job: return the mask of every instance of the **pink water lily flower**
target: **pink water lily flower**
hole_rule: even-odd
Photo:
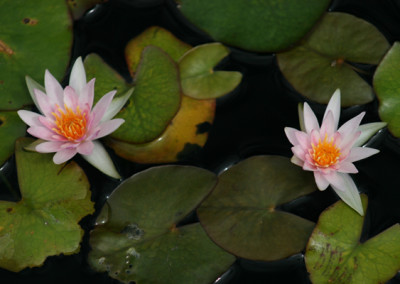
[[[124,121],[123,119],[111,119],[121,108],[129,97],[131,92],[112,103],[116,91],[112,91],[104,95],[93,108],[95,78],[87,82],[82,60],[80,56],[75,62],[70,75],[69,85],[63,89],[59,83],[47,69],[45,73],[45,89],[28,77],[27,81],[28,87],[34,102],[41,113],[37,113],[25,110],[18,111],[18,115],[29,127],[27,131],[31,135],[40,139],[33,147],[35,151],[43,153],[55,153],[53,160],[55,164],[61,164],[72,158],[77,154],[81,154],[84,158],[106,174],[119,179],[119,175],[104,148],[97,140],[115,131]]]
[[[304,170],[313,171],[316,183],[319,190],[324,190],[330,185],[342,200],[355,210],[361,215],[363,215],[363,210],[360,197],[356,186],[349,174],[353,174],[358,172],[353,162],[366,158],[379,152],[379,150],[366,147],[359,147],[377,131],[386,125],[385,123],[372,123],[359,126],[365,112],[363,112],[345,123],[338,129],[338,125],[340,114],[340,90],[336,90],[329,102],[323,117],[321,128],[315,115],[307,103],[304,103],[304,111],[300,118],[303,131],[288,127],[284,129],[287,137],[293,146],[292,148],[293,156],[291,160],[294,164],[301,166]]]

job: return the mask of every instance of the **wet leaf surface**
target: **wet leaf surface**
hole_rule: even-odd
[[[196,207],[214,187],[216,182],[216,176],[211,172],[198,168],[187,166],[164,166],[152,168],[139,173],[124,181],[111,195],[101,213],[96,227],[91,233],[90,243],[93,250],[89,255],[89,263],[95,270],[108,272],[110,276],[124,282],[134,281],[139,284],[144,283],[208,283],[213,281],[221,274],[234,262],[235,258],[214,244],[206,235],[198,223],[176,227],[177,223]]]

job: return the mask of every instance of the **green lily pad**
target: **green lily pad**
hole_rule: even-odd
[[[303,37],[313,26],[327,8],[330,2],[329,0],[311,0],[306,1],[290,0],[271,0],[257,1],[235,0],[179,0],[179,7],[182,13],[194,24],[211,35],[217,41],[252,51],[263,52],[269,52],[278,51],[288,47]]]
[[[176,62],[178,62],[179,58],[187,51],[191,48],[191,46],[181,41],[175,37],[172,33],[161,27],[154,26],[147,29],[142,33],[130,41],[128,43],[125,49],[125,54],[127,63],[132,76],[134,76],[141,57],[142,52],[145,47],[151,45],[161,48],[165,52]]]
[[[0,107],[1,110],[13,110],[18,109],[27,104],[33,104],[25,83],[25,76],[28,75],[39,82],[43,82],[43,70],[49,69],[54,76],[58,79],[62,79],[69,61],[69,57],[72,44],[72,21],[70,17],[66,1],[41,0],[35,1],[11,0],[0,1]],[[48,43],[51,38],[51,44]]]
[[[175,115],[179,108],[181,99],[178,70],[176,65],[170,57],[158,47],[148,46],[142,51],[142,58],[137,72],[135,78],[135,89],[127,105],[116,117],[125,119],[125,123],[110,135],[112,138],[131,143],[143,143],[151,141],[161,135]]]
[[[400,92],[400,72],[399,68],[400,56],[400,42],[395,42],[392,48],[388,52],[378,67],[374,75],[373,82],[374,88],[379,101],[379,114],[382,120],[386,122],[389,130],[395,137],[400,137],[400,100],[399,96]]]
[[[383,35],[371,24],[350,14],[336,13],[327,13],[304,42],[300,45],[288,51],[277,54],[279,67],[285,77],[296,90],[306,97],[319,103],[327,103],[336,89],[340,87],[342,95],[342,106],[365,104],[372,101],[374,97],[373,91],[370,85],[356,73],[357,69],[350,64],[353,63],[378,64],[388,49],[389,44]]]
[[[145,283],[208,283],[214,280],[221,274],[234,262],[235,258],[214,244],[207,236],[198,223],[177,227],[177,223],[193,210],[213,188],[217,180],[214,174],[203,169],[187,166],[163,166],[152,168],[137,174],[128,179],[115,190],[109,198],[98,217],[95,229],[91,232],[90,243],[92,250],[89,255],[89,263],[96,271],[107,271],[110,276],[126,283],[133,281],[138,284]]]
[[[219,176],[218,184],[212,193],[200,206],[197,211],[201,223],[207,233],[214,242],[230,253],[248,259],[270,261],[284,258],[299,252],[303,250],[314,227],[314,223],[295,215],[279,210],[278,206],[291,201],[303,195],[313,192],[316,188],[312,174],[292,164],[288,158],[277,156],[253,156],[233,166]]]
[[[103,96],[107,93],[113,90],[117,90],[116,97],[120,96],[126,93],[134,85],[126,83],[125,79],[116,71],[106,63],[104,61],[99,55],[93,53],[86,56],[84,61],[84,65],[88,81],[93,78],[96,78],[95,87],[95,94],[94,101],[97,102]]]
[[[360,215],[349,207],[344,202],[339,201],[322,213],[309,241],[305,256],[306,265],[313,283],[340,283],[353,284],[363,283],[367,284],[384,283],[395,275],[400,268],[400,225],[396,224],[378,235],[361,244],[360,238],[364,221],[364,217]],[[362,200],[365,211],[367,205],[367,196],[361,195]]]
[[[16,272],[28,267],[40,266],[48,256],[60,254],[72,254],[79,251],[83,231],[78,224],[83,217],[94,212],[93,204],[90,200],[89,184],[83,170],[74,162],[61,165],[55,165],[52,160],[52,155],[25,151],[23,148],[34,141],[28,138],[21,138],[16,141],[16,159],[19,183],[22,199],[18,202],[0,201],[0,267]]]
[[[242,75],[240,72],[228,71],[214,71],[213,69],[219,62],[221,60],[229,54],[229,50],[226,47],[219,43],[212,43],[198,46],[185,53],[179,62],[180,74],[182,90],[185,95],[198,99],[208,99],[220,97],[230,92],[235,89],[242,79]]]
[[[14,153],[14,147],[16,139],[19,137],[25,136],[26,132],[26,124],[21,120],[16,112],[0,112],[0,138],[1,142],[0,153],[0,166]]]

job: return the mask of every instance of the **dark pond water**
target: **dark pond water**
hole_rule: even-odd
[[[243,73],[243,81],[233,93],[218,100],[215,122],[209,133],[209,139],[203,150],[196,151],[180,163],[203,167],[217,173],[227,167],[250,156],[262,154],[275,154],[291,156],[290,145],[283,132],[285,125],[298,128],[297,103],[303,100],[286,82],[280,72],[274,54],[258,54],[232,49],[231,55],[219,67],[226,70],[237,70]],[[75,23],[75,40],[73,52],[73,58],[95,52],[99,54],[125,77],[129,77],[123,53],[126,43],[149,26],[158,25],[170,30],[180,39],[192,45],[198,45],[212,40],[189,25],[177,14],[172,1],[127,1],[112,1],[98,6],[86,14],[84,18]],[[370,143],[380,149],[381,153],[357,164],[360,173],[354,177],[361,190],[369,195],[369,209],[367,213],[364,239],[370,238],[392,225],[400,221],[400,142],[384,131]],[[0,283],[93,283],[104,284],[119,283],[104,274],[95,273],[88,267],[86,259],[89,250],[88,241],[88,234],[85,234],[80,253],[72,256],[58,256],[48,258],[43,267],[25,270],[17,274],[0,269]],[[287,260],[270,263],[255,262],[239,259],[223,279],[216,283],[310,283],[305,268],[303,257],[300,253]],[[331,2],[331,10],[351,13],[372,23],[385,35],[391,44],[400,38],[400,1],[390,0],[340,0]],[[336,200],[336,196],[328,189],[324,192],[318,192],[286,205],[283,209],[297,214],[316,222],[320,212]],[[78,163],[83,167],[89,178],[97,214],[106,197],[119,183],[100,174],[83,160],[77,158]],[[368,110],[364,122],[379,121],[377,110],[378,102],[374,101],[368,105],[345,110],[342,118],[344,122],[362,109]],[[121,173],[124,178],[153,165],[138,165],[113,156]],[[15,162],[11,159],[2,170],[9,181],[1,183],[3,189],[7,183],[16,188]],[[93,227],[95,216],[88,216],[80,223],[87,233]],[[400,283],[400,275],[388,282],[389,283]],[[365,76],[370,81],[372,76]],[[1,195],[6,197],[2,189]]]

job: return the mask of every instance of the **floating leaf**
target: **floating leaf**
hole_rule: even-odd
[[[20,119],[16,112],[8,112],[0,112],[0,138],[1,142],[0,155],[0,166],[14,153],[14,148],[15,142],[18,137],[25,136],[26,132],[26,126],[24,122]]]
[[[15,0],[6,0],[0,2],[0,94],[0,109],[5,110],[17,109],[32,102],[25,83],[25,76],[28,75],[39,82],[43,82],[43,70],[49,69],[54,76],[58,79],[62,78],[69,62],[69,58],[72,42],[72,24],[67,5],[65,1],[42,0],[33,1]],[[48,43],[51,38],[51,44]]]
[[[400,138],[400,97],[399,99],[400,91],[400,72],[399,68],[400,58],[400,42],[395,42],[392,48],[388,52],[378,67],[374,75],[373,84],[380,103],[379,106],[379,114],[382,120],[388,123],[388,128],[393,135]]]
[[[237,256],[249,259],[270,261],[284,258],[299,252],[304,248],[314,226],[314,223],[295,215],[279,210],[278,206],[312,192],[316,189],[314,180],[311,174],[292,164],[288,158],[276,156],[253,156],[233,166],[219,176],[218,184],[211,194],[201,205],[197,211],[200,221],[210,238],[221,247]]]
[[[165,129],[175,115],[179,108],[181,99],[178,70],[176,65],[168,55],[159,48],[152,46],[148,46],[143,50],[141,62],[135,78],[135,88],[128,104],[116,117],[125,119],[125,123],[111,134],[112,138],[131,143],[143,143],[151,141],[157,138]]]
[[[316,102],[326,104],[335,90],[340,87],[342,94],[342,106],[348,106],[367,103],[372,101],[374,96],[373,91],[369,84],[356,73],[356,69],[350,63],[378,64],[390,46],[384,36],[371,24],[354,16],[343,13],[327,13],[305,41],[300,45],[286,52],[280,53],[277,56],[279,66],[283,74],[296,90],[306,97]]]
[[[155,167],[137,174],[128,179],[115,190],[109,198],[100,215],[95,229],[91,232],[90,243],[92,250],[89,255],[89,263],[96,271],[108,271],[110,276],[124,282],[134,281],[139,284],[144,283],[208,283],[214,280],[221,274],[234,262],[235,258],[216,246],[206,235],[198,223],[177,227],[176,224],[197,206],[213,188],[216,182],[216,176],[210,172],[202,169],[188,166],[165,166]]]
[[[400,268],[400,224],[395,225],[364,243],[360,243],[360,238],[364,221],[364,217],[360,215],[349,207],[344,202],[339,201],[322,213],[309,241],[305,257],[306,265],[313,283],[340,283],[353,284],[363,283],[367,284],[384,283],[395,275]],[[365,212],[367,204],[367,197],[364,195],[361,196]]]
[[[117,90],[116,97],[123,95],[128,89],[132,88],[133,85],[126,83],[123,77],[106,63],[104,61],[101,57],[93,53],[86,56],[84,61],[84,65],[88,81],[89,80],[96,77],[95,88],[95,96],[94,101],[96,102],[103,96],[107,93],[113,90]]]
[[[154,26],[147,29],[142,33],[130,41],[128,43],[125,49],[125,53],[128,66],[132,76],[134,76],[141,57],[141,53],[146,46],[152,45],[161,48],[165,52],[176,62],[177,62],[182,55],[192,47],[178,39],[170,32],[160,27]]]
[[[107,140],[107,144],[114,149],[119,156],[137,163],[161,163],[174,162],[178,160],[181,152],[185,151],[185,147],[191,146],[196,147],[203,147],[207,140],[208,135],[208,131],[214,118],[215,110],[215,100],[197,100],[183,95],[180,110],[162,135],[157,139],[148,143],[140,144],[135,144],[125,143],[111,138]]]
[[[240,82],[242,78],[242,74],[239,72],[227,71],[214,71],[213,69],[219,62],[221,60],[229,54],[229,50],[220,43],[212,43],[198,46],[185,53],[179,62],[180,74],[182,89],[184,94],[197,99],[207,99],[216,98],[231,92]]]
[[[306,1],[290,0],[271,0],[257,1],[235,0],[180,0],[180,10],[189,20],[197,26],[211,35],[216,40],[234,46],[253,51],[264,52],[271,52],[281,50],[288,47],[301,38],[310,30],[321,15],[327,8],[330,2],[329,0],[310,0]]]
[[[17,202],[0,201],[0,267],[16,272],[28,267],[38,266],[42,264],[47,256],[56,255],[61,253],[70,254],[78,252],[83,232],[78,223],[84,216],[93,213],[94,209],[90,197],[89,184],[84,173],[76,163],[72,162],[67,164],[57,165],[53,163],[51,155],[25,151],[24,147],[32,143],[32,139],[22,138],[16,141],[16,159],[19,185],[22,197],[21,201]]]

